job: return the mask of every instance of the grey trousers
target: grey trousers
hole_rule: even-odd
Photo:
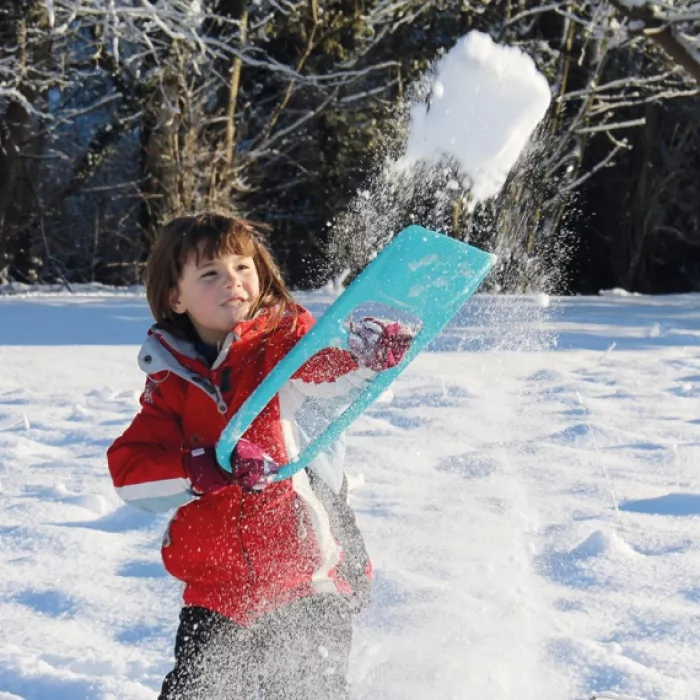
[[[352,638],[351,616],[345,601],[337,596],[320,595],[298,600],[261,618],[251,627],[242,627],[217,613],[198,607],[182,608],[175,646],[175,668],[165,677],[159,700],[350,700],[346,678]]]

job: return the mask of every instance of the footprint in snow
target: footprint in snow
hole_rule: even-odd
[[[404,409],[432,407],[434,408],[459,406],[462,400],[473,399],[476,395],[472,392],[462,387],[456,386],[445,386],[443,391],[439,392],[432,392],[409,394],[396,397],[392,402],[392,406],[398,409]]]
[[[147,530],[154,526],[158,521],[158,515],[138,510],[129,506],[124,505],[98,519],[87,521],[53,523],[58,526],[69,527],[75,527],[110,533],[118,533],[139,530]]]
[[[13,390],[0,393],[0,405],[27,405],[35,401],[35,396],[34,392],[28,389],[18,390]]]
[[[115,638],[117,642],[127,645],[133,645],[152,640],[158,640],[163,634],[163,630],[159,627],[142,624],[130,627],[120,631],[116,634]]]
[[[24,494],[29,497],[36,498],[40,500],[57,502],[69,505],[73,505],[87,510],[96,515],[101,516],[110,512],[114,507],[108,498],[99,494],[85,494],[69,490],[63,483],[57,483],[50,486],[29,485],[24,488]]]
[[[654,515],[661,515],[683,517],[700,515],[700,494],[686,493],[671,493],[664,496],[648,499],[628,500],[620,504],[619,509],[624,511]]]
[[[22,592],[14,598],[15,602],[28,607],[40,614],[59,618],[73,615],[75,611],[75,602],[63,592],[56,590],[28,590]]]
[[[574,424],[545,438],[549,442],[581,449],[635,449],[647,451],[652,450],[664,450],[668,449],[666,445],[648,441],[643,435],[633,432],[599,424],[592,424],[587,422]]]
[[[65,674],[66,663],[52,665],[42,656],[35,658],[28,658],[26,662],[21,665],[15,661],[13,665],[5,664],[4,668],[0,669],[0,683],[4,689],[0,691],[0,700],[23,700],[29,697],[36,700],[52,700],[58,698],[95,698],[95,683],[93,678],[75,677],[70,677]],[[31,696],[27,694],[27,689],[31,689]]]
[[[119,576],[131,578],[161,578],[166,576],[166,572],[161,561],[141,561],[135,560],[125,563],[118,572]]]
[[[436,467],[437,471],[455,474],[469,480],[476,479],[485,478],[498,471],[501,466],[497,459],[475,452],[470,453],[458,454],[441,460]]]
[[[371,412],[372,418],[388,423],[393,428],[397,428],[401,430],[409,430],[421,427],[430,424],[431,420],[415,416],[410,416],[405,414],[400,411],[383,409],[378,409]]]
[[[693,588],[681,591],[681,593],[686,600],[696,603],[700,603],[700,587],[695,587],[697,588]]]

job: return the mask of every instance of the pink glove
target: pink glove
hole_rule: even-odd
[[[239,439],[232,455],[231,461],[235,483],[245,490],[260,491],[273,481],[274,475],[278,473],[281,467],[266,453],[256,444],[244,439]]]
[[[191,481],[193,494],[200,496],[211,493],[216,493],[229,486],[236,485],[245,490],[259,491],[266,487],[280,468],[260,447],[246,440],[240,439],[231,457],[232,472],[230,473],[220,467],[216,459],[215,448],[210,446],[195,448],[185,457],[185,467]]]
[[[393,368],[401,362],[415,336],[414,330],[403,324],[370,317],[362,318],[357,324],[351,324],[349,340],[349,350],[359,364],[377,372]]]

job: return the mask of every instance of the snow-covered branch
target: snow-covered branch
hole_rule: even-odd
[[[644,35],[657,44],[671,58],[688,72],[700,84],[700,53],[689,36],[680,30],[681,25],[700,23],[700,3],[691,3],[682,8],[675,4],[664,5],[648,0],[610,0],[611,3],[628,22],[627,28],[630,33]],[[694,27],[695,32],[700,28]]]

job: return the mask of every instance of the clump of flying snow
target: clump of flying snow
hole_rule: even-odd
[[[368,185],[359,191],[347,209],[335,222],[328,253],[339,270],[346,266],[357,269],[364,267],[409,221],[440,232],[465,238],[471,234],[454,215],[471,211],[475,205],[499,193],[509,173],[525,151],[536,127],[546,113],[551,97],[551,88],[530,57],[517,48],[495,44],[488,35],[473,31],[463,37],[436,62],[429,75],[413,87],[409,111],[410,121],[393,143],[387,145],[387,153]],[[498,254],[503,247],[494,239],[489,248]],[[501,325],[508,331],[515,328],[510,319]],[[528,289],[541,289],[543,285],[529,284]],[[505,261],[511,246],[509,242],[503,255]]]
[[[486,34],[474,31],[463,38],[439,61],[428,104],[415,104],[411,113],[411,126],[405,157],[400,163],[405,167],[419,161],[437,162],[446,155],[455,158],[467,179],[474,200],[483,200],[498,194],[512,168],[526,146],[534,130],[545,114],[551,98],[550,85],[536,67],[532,59],[517,48],[498,45]]]

